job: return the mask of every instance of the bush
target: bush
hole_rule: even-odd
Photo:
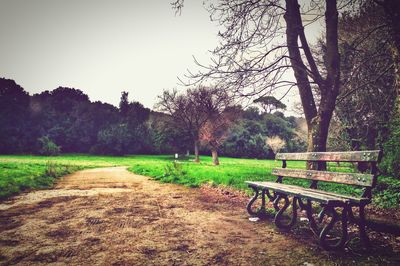
[[[392,122],[390,135],[388,139],[384,145],[384,157],[380,167],[386,174],[394,176],[396,178],[400,178],[400,119],[396,119],[396,120]]]
[[[373,193],[374,195],[373,200],[375,205],[385,208],[395,208],[399,206],[400,200],[400,180],[395,179],[390,177],[385,177],[383,176],[379,178],[377,185]]]
[[[41,147],[39,151],[39,153],[43,155],[52,156],[59,155],[61,149],[60,146],[56,145],[49,137],[45,136],[39,138],[38,141]]]

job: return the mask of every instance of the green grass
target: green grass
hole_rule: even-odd
[[[80,166],[74,166],[57,164],[49,162],[47,163],[42,163],[8,162],[6,163],[0,162],[0,199],[6,198],[14,194],[16,194],[24,190],[29,189],[46,188],[52,185],[57,177],[65,175],[84,168]]]
[[[204,183],[208,183],[212,185],[224,185],[248,191],[247,187],[244,181],[249,180],[255,181],[259,180],[272,181],[276,179],[271,173],[272,167],[280,167],[280,162],[268,160],[225,158],[220,158],[221,166],[214,166],[210,157],[202,156],[200,163],[193,163],[192,158],[175,161],[172,156],[164,155],[143,155],[118,157],[110,156],[97,156],[73,154],[54,157],[38,156],[0,156],[0,197],[5,197],[28,188],[39,188],[51,186],[57,176],[72,172],[80,169],[96,167],[127,166],[129,171],[151,177],[162,182],[167,182],[181,184],[192,187],[197,187]],[[400,202],[400,181],[389,177],[379,177],[377,189],[374,194],[374,204],[384,207],[397,207]],[[361,189],[352,186],[320,182],[319,186],[326,190],[349,195],[358,195],[362,193]],[[349,165],[342,165],[328,164],[329,170],[348,172],[353,170]],[[286,183],[308,186],[307,180],[287,179]],[[305,162],[288,162],[288,168],[305,168]],[[49,166],[52,166],[53,173],[49,175]]]

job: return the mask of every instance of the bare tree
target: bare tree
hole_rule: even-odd
[[[193,105],[189,97],[185,94],[180,94],[175,90],[170,91],[164,90],[163,94],[158,97],[160,101],[156,104],[156,108],[171,115],[174,126],[185,132],[192,140],[194,144],[195,156],[195,162],[200,162],[199,155],[199,131],[201,127],[207,120],[207,116],[203,112],[199,112],[197,105]]]
[[[187,133],[192,139],[194,144],[195,162],[199,162],[200,160],[199,154],[200,134],[201,128],[213,117],[223,112],[232,102],[232,98],[224,90],[220,90],[215,88],[197,87],[198,88],[189,89],[185,92],[180,94],[175,90],[169,91],[165,90],[162,95],[158,97],[159,101],[156,106],[160,111],[166,112],[172,116],[174,125]]]
[[[197,73],[189,73],[187,83],[200,83],[210,79],[217,83],[218,87],[223,88],[242,96],[249,96],[261,93],[266,94],[272,93],[276,90],[298,88],[308,128],[308,151],[325,151],[329,126],[337,97],[339,93],[340,77],[340,59],[338,47],[338,6],[336,0],[327,0],[323,3],[312,0],[310,5],[301,9],[297,0],[273,0],[265,1],[257,0],[253,1],[241,0],[221,0],[214,4],[209,5],[212,19],[219,22],[225,29],[218,34],[221,38],[221,43],[213,52],[213,62],[209,65],[203,65],[197,62],[204,69]],[[316,60],[305,34],[305,26],[325,17],[325,43],[326,51],[323,69],[317,65]],[[319,99],[314,98],[312,86],[318,91]],[[286,75],[290,72],[294,74],[295,82]],[[324,168],[325,164],[321,164],[319,168]]]
[[[215,113],[203,126],[200,131],[200,139],[202,143],[206,145],[210,148],[214,165],[219,165],[218,150],[224,142],[228,136],[231,127],[238,117],[239,111],[234,107],[228,107],[220,113]]]

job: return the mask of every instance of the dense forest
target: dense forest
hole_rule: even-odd
[[[118,155],[129,154],[167,154],[192,152],[193,145],[186,131],[182,130],[173,123],[171,115],[164,113],[150,110],[138,102],[128,100],[128,93],[122,92],[119,107],[100,102],[91,102],[88,96],[78,89],[60,87],[51,91],[45,91],[39,94],[30,95],[14,81],[2,78],[0,82],[0,154],[26,153],[50,155],[55,155],[59,153],[84,153]],[[256,106],[245,109],[239,108],[238,119],[230,126],[229,131],[219,149],[219,153],[226,156],[256,158],[273,158],[274,154],[271,148],[266,142],[267,137],[278,136],[282,141],[282,151],[300,151],[305,149],[305,138],[300,126],[305,122],[301,118],[287,117],[281,112],[261,112]],[[200,145],[200,152],[208,153],[207,145]]]
[[[38,94],[30,95],[13,80],[0,78],[0,154],[31,154],[54,155],[61,153],[83,153],[113,155],[140,154],[186,154],[195,152],[191,132],[182,127],[182,120],[179,115],[174,119],[175,114],[181,114],[185,111],[182,106],[171,113],[150,110],[137,101],[129,101],[127,92],[122,92],[120,102],[118,107],[102,102],[91,102],[88,96],[78,89],[61,87]],[[304,118],[284,115],[285,106],[271,98],[265,97],[257,100],[248,108],[235,105],[235,119],[225,127],[216,120],[209,120],[219,128],[224,128],[223,134],[219,136],[218,153],[223,156],[249,158],[274,158],[275,152],[298,152],[307,150],[307,128]],[[383,149],[385,154],[381,170],[389,175],[397,176],[395,157],[389,152],[396,149],[392,139],[386,137],[390,129],[390,121],[386,123],[375,123],[388,113],[381,110],[389,106],[378,104],[389,96],[384,94],[375,98],[376,104],[363,107],[368,108],[368,118],[350,109],[355,107],[360,96],[356,94],[341,102],[336,111],[330,130],[327,149],[340,151],[349,150]],[[200,129],[195,141],[199,141],[199,153],[208,155],[212,149],[201,132],[210,127],[206,122]],[[371,93],[380,93],[381,89],[371,85]],[[198,114],[202,112],[189,106],[188,112]],[[218,135],[215,130],[210,135]],[[188,93],[181,96],[189,97]],[[361,127],[351,126],[357,124]]]

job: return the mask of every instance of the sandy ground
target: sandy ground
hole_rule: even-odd
[[[201,189],[193,189],[171,184],[161,184],[146,177],[132,174],[122,167],[85,170],[63,177],[53,189],[37,191],[23,194],[0,204],[0,265],[42,265],[46,264],[63,265],[244,265],[313,265],[358,264],[353,255],[342,257],[322,251],[309,233],[298,234],[278,232],[270,221],[250,222],[244,206],[235,201],[226,200]],[[392,263],[384,259],[373,263],[385,262]]]

